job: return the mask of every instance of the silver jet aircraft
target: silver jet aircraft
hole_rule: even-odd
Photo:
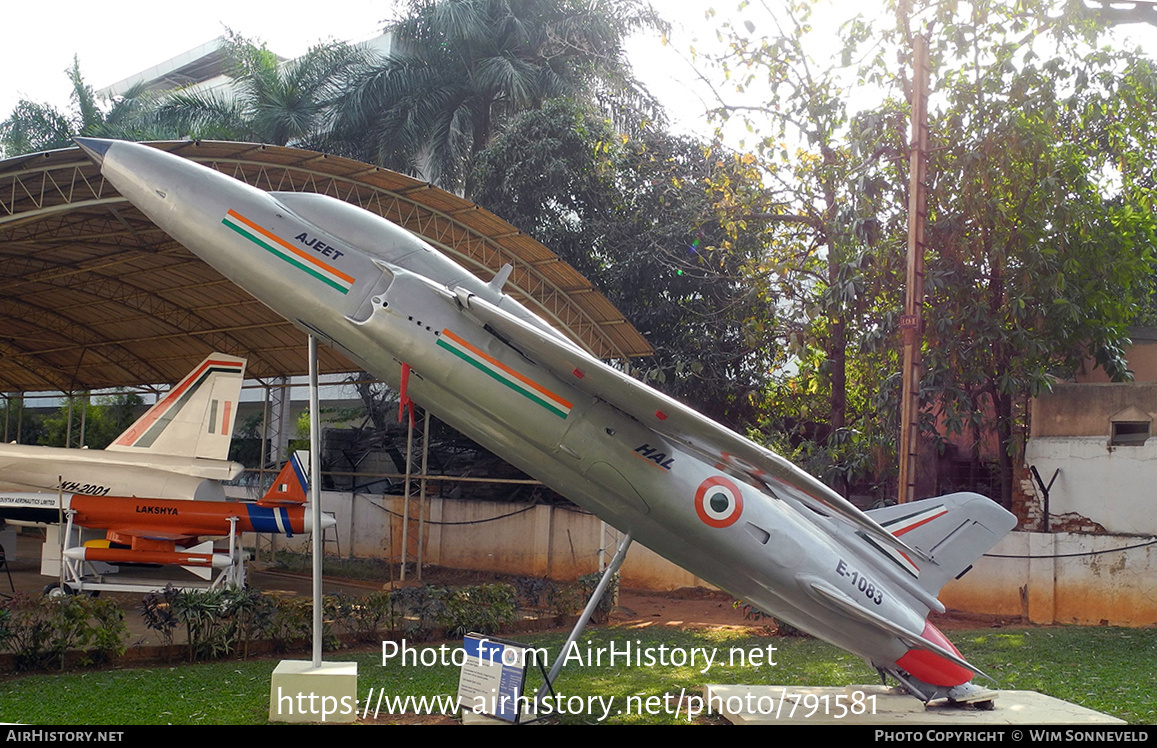
[[[979,671],[926,619],[930,611],[945,609],[936,597],[943,583],[961,574],[1016,524],[1012,514],[977,494],[956,494],[865,512],[786,460],[597,360],[502,291],[509,267],[487,284],[405,230],[355,206],[319,194],[264,192],[180,157],[136,143],[80,138],[76,140],[124,197],[179,242],[278,313],[396,387],[408,366],[408,396],[438,417],[673,562],[780,619],[863,657],[883,674],[891,674],[920,699],[976,700],[982,690],[970,682]]]

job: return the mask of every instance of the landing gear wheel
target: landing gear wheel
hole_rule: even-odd
[[[58,583],[53,583],[48,585],[43,589],[42,594],[44,597],[53,598],[61,598],[75,594],[71,589],[66,586],[62,586]]]

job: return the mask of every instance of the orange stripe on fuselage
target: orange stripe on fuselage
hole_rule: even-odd
[[[355,282],[354,278],[320,260],[313,255],[293,245],[231,209],[226,213],[281,246],[301,258],[351,284]]]
[[[490,363],[521,382],[558,403],[563,405],[568,409],[572,408],[573,404],[506,365],[464,340],[448,329],[444,329],[443,334],[466,349]]]

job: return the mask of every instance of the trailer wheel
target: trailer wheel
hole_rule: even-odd
[[[74,594],[69,588],[63,587],[58,583],[53,583],[48,585],[43,589],[42,594],[43,596],[51,598],[60,598]]]

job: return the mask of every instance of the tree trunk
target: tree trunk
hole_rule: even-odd
[[[994,383],[993,388],[993,396],[999,445],[999,460],[1001,484],[1000,504],[1011,512],[1012,506],[1013,468],[1013,429],[1012,396],[998,392]]]

